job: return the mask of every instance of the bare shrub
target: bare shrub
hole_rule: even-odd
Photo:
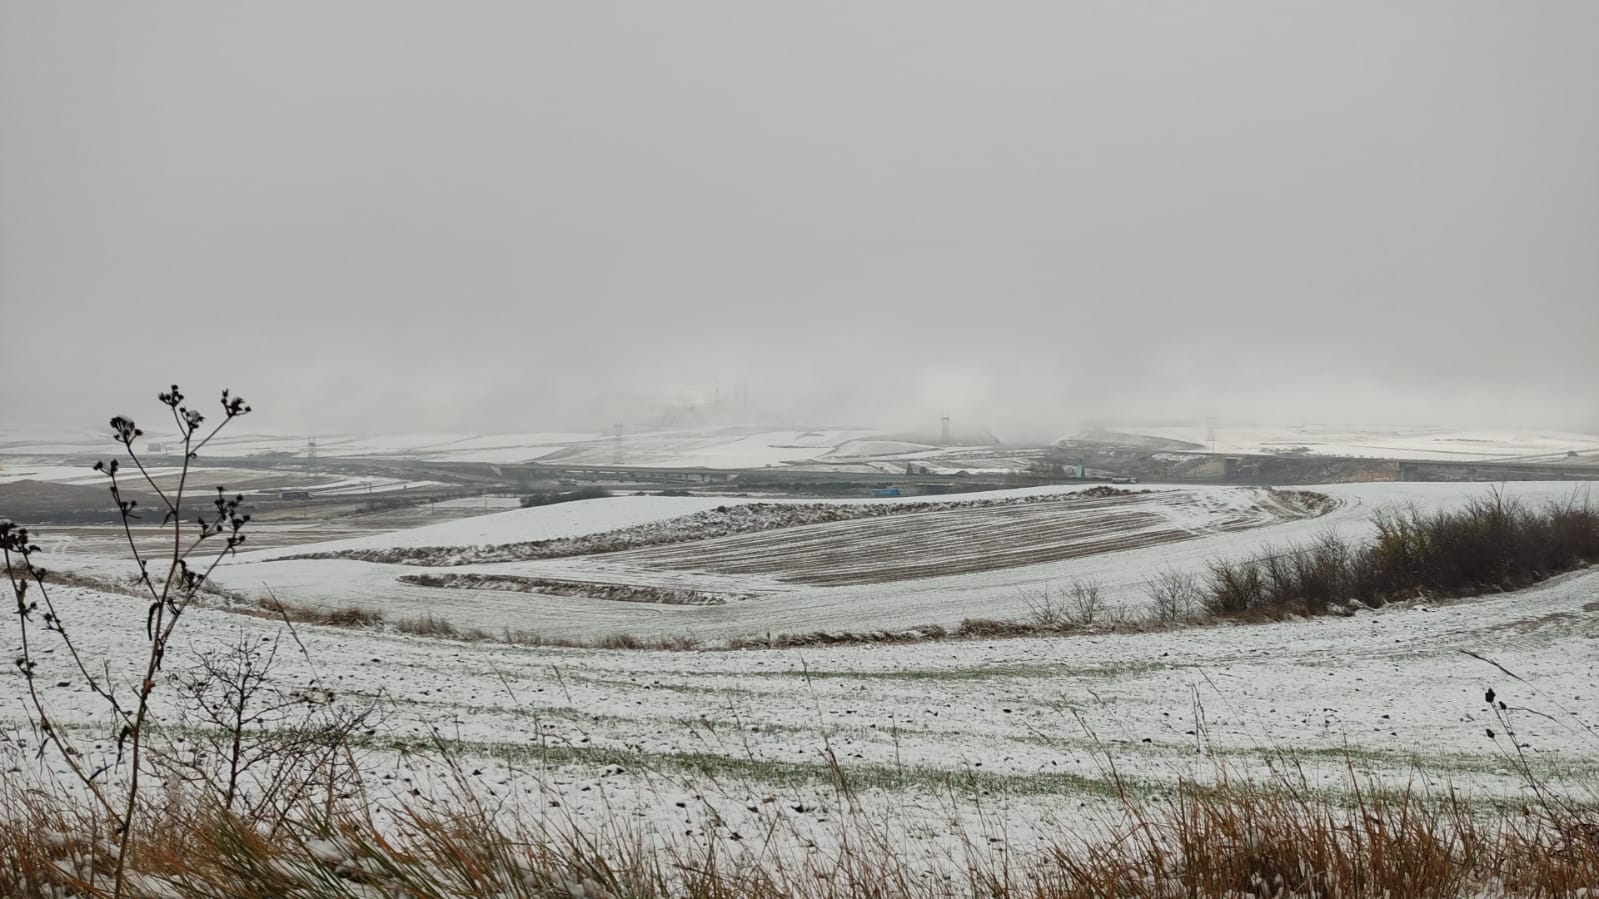
[[[1053,588],[1047,585],[1035,592],[1023,591],[1022,596],[1030,610],[1025,624],[1037,632],[1064,632],[1107,622],[1116,617],[1113,609],[1104,597],[1102,588],[1096,581],[1072,580],[1063,588]]]
[[[1022,596],[1028,606],[1029,612],[1027,622],[1035,628],[1045,630],[1064,630],[1071,624],[1071,615],[1062,592],[1053,590],[1047,584],[1037,592],[1022,591]]]
[[[1155,621],[1168,623],[1188,621],[1198,615],[1204,605],[1204,594],[1198,578],[1193,574],[1175,569],[1164,569],[1145,585],[1145,591],[1151,603],[1151,614]]]
[[[1243,615],[1259,608],[1265,593],[1265,579],[1261,567],[1257,561],[1234,562],[1223,560],[1213,560],[1208,567],[1207,594],[1205,598],[1205,611],[1214,616],[1234,616]]]
[[[1354,586],[1351,565],[1354,551],[1348,543],[1334,534],[1323,534],[1307,548],[1291,555],[1293,593],[1298,600],[1315,612],[1324,613],[1329,605],[1349,595]]]
[[[1074,580],[1066,588],[1067,602],[1073,622],[1080,625],[1089,626],[1101,621],[1108,615],[1109,607],[1104,599],[1101,586],[1097,583],[1088,581]]]
[[[1324,535],[1308,545],[1276,550],[1243,561],[1210,562],[1202,601],[1208,614],[1225,617],[1273,617],[1294,613],[1323,614],[1333,605],[1352,598],[1373,606],[1422,595],[1459,596],[1519,589],[1560,572],[1599,561],[1599,511],[1577,496],[1533,510],[1495,491],[1487,497],[1474,498],[1461,508],[1424,512],[1416,508],[1380,511],[1374,518],[1376,535],[1367,545],[1353,546],[1335,535]]]
[[[349,792],[359,780],[359,771],[345,760],[350,736],[375,724],[379,705],[368,697],[351,703],[320,685],[289,689],[273,684],[281,637],[253,637],[243,633],[225,648],[200,653],[193,666],[173,677],[178,702],[176,728],[186,737],[158,750],[164,771],[201,790],[225,810],[273,828],[280,825],[313,786],[333,794]]]

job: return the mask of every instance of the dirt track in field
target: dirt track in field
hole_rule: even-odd
[[[1065,495],[1058,500],[1025,505],[962,509],[881,518],[834,522],[616,553],[609,560],[638,566],[733,575],[758,574],[793,583],[821,586],[872,584],[1001,569],[1181,541],[1209,533],[1240,530],[1324,513],[1328,506],[1314,494],[1261,491],[1253,502],[1211,507],[1192,495],[1172,492],[1094,497]]]

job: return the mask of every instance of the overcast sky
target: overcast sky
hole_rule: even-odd
[[[512,430],[644,422],[669,405],[741,397],[767,418],[898,426],[951,415],[1011,434],[1054,434],[1092,418],[1599,427],[1599,2],[1516,2],[797,2],[92,3],[0,1],[0,424],[96,424],[113,411],[147,409],[156,390],[176,379],[196,394],[231,386],[258,406],[257,427],[330,430]]]

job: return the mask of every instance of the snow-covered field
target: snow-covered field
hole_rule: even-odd
[[[1257,487],[1151,487],[1136,510],[1154,517],[1102,522],[1107,534],[1074,533],[1074,520],[1105,512],[1062,502],[982,515],[1024,517],[1008,526],[999,519],[912,517],[818,525],[595,556],[465,564],[441,569],[345,559],[283,559],[285,555],[334,550],[516,543],[651,525],[741,500],[692,497],[620,497],[505,512],[390,534],[246,553],[218,569],[221,584],[254,596],[269,590],[286,600],[332,607],[355,605],[398,617],[433,614],[462,627],[532,631],[559,638],[588,639],[624,632],[643,636],[688,635],[708,641],[770,634],[903,629],[926,624],[952,625],[967,617],[1020,617],[1029,613],[1032,593],[1079,579],[1098,583],[1110,605],[1142,609],[1148,581],[1166,570],[1197,571],[1214,558],[1236,558],[1331,532],[1358,538],[1368,533],[1375,510],[1412,504],[1433,509],[1487,494],[1492,484],[1334,484],[1317,488],[1338,502],[1329,513],[1309,518],[1268,517],[1233,526],[1264,493]],[[448,589],[401,583],[399,577],[432,571],[649,586],[759,595],[756,599],[714,606],[654,605],[490,590]],[[1008,527],[1046,527],[1032,537],[1052,551],[1001,565],[967,565],[948,572],[941,562],[984,555],[983,543],[947,527],[976,524],[992,541]],[[1570,497],[1577,487],[1569,483],[1511,483],[1502,490],[1533,503]],[[1081,488],[1049,487],[966,495],[971,498],[1068,497]],[[827,577],[832,573],[872,566],[874,555],[893,560],[893,578]],[[915,509],[924,499],[840,500],[844,503],[889,503]],[[1147,542],[1126,539],[1141,532],[1169,532],[1170,539]],[[944,537],[917,537],[914,530],[924,524]],[[1087,540],[1087,551],[1077,552],[1070,540]],[[753,563],[724,564],[743,555]]]
[[[1255,778],[1290,760],[1310,788],[1336,789],[1354,774],[1393,784],[1515,800],[1525,788],[1512,747],[1483,694],[1495,687],[1534,772],[1556,783],[1591,784],[1599,769],[1594,712],[1599,706],[1599,573],[1590,569],[1524,592],[1433,608],[1419,605],[1342,618],[1089,637],[730,652],[649,652],[528,648],[309,626],[297,629],[307,654],[280,652],[280,683],[302,688],[319,683],[349,701],[376,697],[388,711],[380,729],[357,745],[367,779],[396,795],[449,774],[426,747],[446,746],[486,797],[543,810],[559,805],[562,819],[597,828],[623,820],[650,836],[763,833],[783,821],[779,840],[820,831],[848,811],[891,818],[905,839],[943,855],[949,838],[1000,841],[1024,853],[1036,837],[1109,797],[1112,763],[1123,788],[1158,795],[1180,778],[1211,779],[1219,768]],[[143,646],[143,602],[60,588],[55,595],[65,621],[90,623],[75,633],[85,651],[133,679],[132,662]],[[187,616],[171,668],[240,636],[286,639],[274,622],[200,609]],[[65,659],[47,653],[38,678],[58,719],[94,742],[105,724]],[[11,702],[0,712],[0,729],[26,734],[22,708]],[[856,788],[848,798],[836,789],[832,760]],[[1522,679],[1514,680],[1467,652],[1490,658]]]
[[[556,460],[576,465],[615,465],[618,461],[618,443],[613,435],[563,431],[488,435],[437,433],[378,435],[315,434],[318,456],[328,460],[397,459],[455,462],[518,463],[537,459]],[[722,427],[697,430],[629,431],[620,440],[621,465],[661,467],[756,468],[815,459],[875,432],[863,429],[796,430],[753,427]],[[23,462],[0,461],[0,478],[14,465],[25,466],[49,457],[113,454],[116,448],[105,433],[73,430],[40,438],[32,434],[0,432],[0,460],[21,458]],[[273,454],[302,459],[307,451],[308,435],[225,432],[207,446],[208,459],[250,458]],[[137,449],[145,452],[151,443],[170,450],[171,441],[154,432]],[[934,448],[918,445],[911,448],[927,451]]]
[[[365,778],[399,797],[461,775],[488,797],[598,831],[624,821],[649,839],[767,834],[796,852],[837,839],[841,816],[864,815],[934,862],[966,844],[1022,852],[1073,829],[1073,817],[1111,806],[1113,779],[1140,795],[1163,796],[1178,779],[1263,775],[1287,763],[1308,787],[1337,791],[1355,777],[1514,802],[1526,787],[1517,747],[1536,776],[1581,791],[1599,776],[1599,570],[1584,570],[1517,593],[1433,606],[1414,602],[1354,616],[1085,636],[732,651],[640,651],[533,647],[301,624],[278,658],[280,685],[383,705],[383,723],[356,743]],[[224,585],[301,602],[370,604],[397,618],[427,613],[467,626],[589,637],[618,632],[729,636],[788,631],[859,630],[1028,613],[1026,592],[1078,578],[1101,582],[1113,603],[1138,604],[1149,577],[1330,532],[1361,536],[1379,507],[1448,507],[1492,488],[1474,484],[1365,484],[1318,487],[1338,503],[1319,518],[1264,515],[1259,488],[1185,487],[1129,496],[1126,514],[1152,514],[1184,539],[963,573],[824,587],[784,578],[781,540],[753,555],[778,567],[753,572],[700,570],[649,554],[686,551],[692,543],[608,556],[457,566],[437,570],[631,582],[650,574],[667,586],[761,592],[759,599],[698,607],[408,586],[395,577],[430,569],[338,559],[283,560],[284,549],[244,554],[219,570]],[[666,521],[732,499],[625,497],[510,511],[354,540],[293,549],[479,544],[545,539]],[[134,683],[147,604],[131,597],[58,586],[51,595],[85,653]],[[105,718],[62,652],[41,652],[37,679],[55,716],[102,756],[112,752]],[[280,622],[202,607],[184,616],[168,670],[240,638],[289,641]],[[1032,529],[1039,509],[1058,509],[1064,522],[1117,507],[1075,503],[1071,488],[1028,488],[982,498],[1033,501],[995,507]],[[1527,502],[1570,498],[1573,484],[1515,483],[1502,488]],[[953,510],[863,519],[869,523],[923,521],[934,531],[961,517]],[[130,570],[124,560],[51,557],[51,568],[88,563],[98,573]],[[0,732],[27,737],[23,705],[0,708]],[[1515,746],[1483,696],[1489,686],[1508,704]],[[712,541],[720,558],[748,542],[741,536]],[[805,547],[833,525],[799,527]],[[171,719],[170,692],[157,691],[158,715]],[[916,507],[921,499],[840,501]],[[41,763],[24,752],[7,760],[18,768]],[[458,770],[438,760],[439,749],[453,754]],[[982,524],[1003,532],[1003,515]],[[20,649],[9,629],[4,649]]]
[[[256,562],[298,553],[398,547],[469,546],[539,540],[581,535],[653,522],[714,508],[730,501],[716,497],[619,496],[500,511],[422,527],[340,541],[240,554],[238,563]]]
[[[1599,455],[1599,435],[1556,431],[1455,430],[1435,428],[1362,429],[1319,426],[1285,427],[1242,427],[1219,425],[1215,428],[1214,451],[1222,453],[1280,453],[1302,449],[1310,454],[1364,458],[1459,461],[1514,460],[1538,461],[1562,459],[1570,452],[1586,455]],[[1190,443],[1195,451],[1211,451],[1210,431],[1201,423],[1190,426],[1114,426],[1114,432]]]
[[[187,483],[191,491],[197,487],[208,491],[216,484],[225,484],[230,492],[255,493],[292,488],[323,496],[352,496],[385,493],[439,486],[439,482],[426,480],[405,480],[374,475],[355,478],[313,475],[300,472],[218,466],[196,466],[189,471]],[[0,485],[29,481],[33,481],[72,486],[102,486],[108,483],[106,475],[84,466],[31,462],[13,462],[0,467]],[[162,489],[175,488],[184,471],[178,466],[153,465],[146,468],[149,477]],[[144,488],[143,478],[134,473],[140,482],[131,489]]]
[[[573,444],[543,457],[543,461],[582,465],[736,469],[759,468],[812,460],[832,452],[834,447],[872,432],[860,430],[823,430],[815,431],[722,428],[706,431],[672,431],[623,434],[620,442],[610,438]]]
[[[899,472],[906,461],[926,462],[933,471],[987,470],[990,453],[1002,468],[1026,467],[994,447],[939,446],[907,441],[869,429],[738,427],[729,426],[684,430],[624,430],[619,444],[614,434],[551,432],[501,434],[427,433],[380,435],[316,434],[318,456],[331,460],[412,460],[506,464],[537,460],[578,465],[742,469],[790,465],[827,466],[884,464]],[[1283,427],[1219,425],[1215,431],[1215,451],[1226,453],[1271,453],[1292,452],[1366,458],[1469,461],[1492,460],[1557,461],[1571,453],[1599,458],[1599,435],[1554,431],[1513,431],[1307,426]],[[0,482],[19,479],[19,469],[49,467],[54,457],[107,454],[116,449],[105,434],[86,430],[45,434],[0,431]],[[292,459],[305,457],[308,435],[223,433],[208,448],[208,459],[238,459],[274,454]],[[1201,423],[1190,426],[1115,426],[1112,432],[1177,441],[1197,451],[1210,451],[1209,433]],[[165,445],[162,436],[153,434],[146,441]]]

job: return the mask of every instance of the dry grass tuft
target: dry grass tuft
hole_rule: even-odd
[[[901,846],[856,816],[835,818],[840,853],[747,852],[720,840],[654,844],[619,822],[582,831],[501,811],[493,814],[468,795],[446,806],[374,806],[368,797],[309,803],[288,824],[273,829],[211,805],[175,803],[150,810],[131,862],[128,897],[302,896],[505,897],[644,897],[648,899],[901,899],[966,896],[988,899],[1170,899],[1174,897],[1488,897],[1579,896],[1599,887],[1599,816],[1550,803],[1513,813],[1486,814],[1460,799],[1405,792],[1395,797],[1357,790],[1348,805],[1282,784],[1203,787],[1188,784],[1168,803],[1128,801],[1125,820],[1099,830],[1057,834],[1052,846],[998,863],[979,849],[951,849],[950,870],[965,872],[954,879],[930,878]],[[91,807],[56,794],[8,787],[0,814],[0,894],[13,897],[109,896],[107,831]]]

